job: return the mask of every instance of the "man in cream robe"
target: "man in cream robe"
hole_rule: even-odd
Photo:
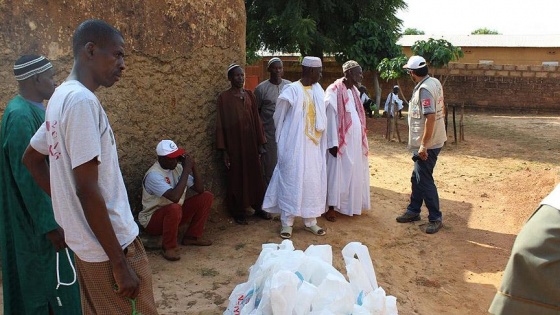
[[[324,92],[321,86],[317,83],[321,77],[322,69],[321,59],[315,57],[305,57],[302,63],[302,79],[287,86],[281,93],[278,98],[275,112],[273,116],[276,128],[276,139],[278,146],[278,161],[264,199],[263,209],[268,212],[281,214],[282,227],[281,238],[290,238],[295,217],[302,217],[305,225],[306,230],[321,236],[327,233],[317,225],[317,218],[325,211],[326,199],[326,140],[323,134],[326,127],[326,117],[324,103]]]
[[[356,61],[349,61],[343,64],[344,77],[337,80],[327,88],[325,98],[328,124],[327,131],[327,144],[329,152],[327,156],[328,182],[327,202],[329,209],[325,216],[329,221],[336,221],[336,212],[351,216],[361,214],[363,210],[368,210],[370,206],[369,168],[368,161],[368,144],[366,134],[366,122],[365,113],[359,97],[359,92],[356,87],[362,80],[362,69]]]

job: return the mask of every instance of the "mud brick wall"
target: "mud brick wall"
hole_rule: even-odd
[[[243,0],[173,0],[169,1],[149,0],[128,1],[124,0],[101,1],[76,0],[72,1],[4,0],[0,2],[0,106],[0,115],[7,103],[17,92],[17,85],[12,73],[13,62],[22,54],[45,54],[56,67],[56,80],[62,83],[72,67],[71,37],[76,26],[85,19],[95,18],[102,19],[115,26],[123,33],[126,45],[126,68],[120,81],[111,88],[101,88],[96,92],[107,112],[116,136],[121,168],[127,187],[131,204],[136,211],[140,209],[141,183],[144,173],[155,160],[155,147],[160,140],[166,138],[172,139],[185,148],[196,160],[207,188],[219,197],[224,195],[224,170],[214,146],[215,102],[219,92],[230,87],[226,75],[227,66],[232,62],[242,63],[245,59],[245,31],[246,19]]]

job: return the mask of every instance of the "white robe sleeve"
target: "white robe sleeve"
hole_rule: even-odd
[[[278,98],[276,104],[275,112],[274,113],[273,117],[276,130],[275,132],[275,136],[276,142],[279,142],[280,135],[282,134],[282,130],[284,126],[284,123],[286,115],[291,106],[290,102],[286,99],[282,98]]]
[[[325,102],[327,121],[327,148],[338,147],[339,143],[338,142],[338,133],[337,110],[337,96],[332,89],[331,91],[330,86],[327,90],[325,97]]]

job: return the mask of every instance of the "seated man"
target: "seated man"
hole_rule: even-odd
[[[178,229],[190,221],[181,243],[187,245],[209,246],[213,242],[200,239],[214,198],[210,192],[205,191],[200,179],[194,159],[185,153],[184,149],[178,147],[172,140],[162,140],[156,147],[158,159],[147,172],[144,178],[142,199],[143,209],[138,215],[139,221],[144,227],[147,233],[153,235],[162,235],[163,258],[172,261],[180,260],[180,256],[177,250]],[[190,186],[198,194],[185,200],[186,192]]]

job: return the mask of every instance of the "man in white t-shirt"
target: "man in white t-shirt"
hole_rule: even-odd
[[[145,251],[137,236],[139,231],[133,218],[119,165],[115,139],[105,111],[93,92],[100,86],[109,87],[119,80],[124,69],[124,40],[120,32],[102,20],[87,20],[78,26],[73,37],[74,65],[66,81],[58,87],[48,103],[44,123],[33,137],[22,159],[39,186],[51,194],[55,219],[64,230],[66,243],[76,253],[76,264],[81,293],[83,314],[123,314],[131,312],[132,302],[136,304],[137,311],[145,315],[157,313],[153,295],[151,273]],[[49,157],[49,166],[46,162],[45,156]]]
[[[177,250],[177,238],[179,227],[190,223],[180,243],[184,245],[209,246],[213,242],[201,239],[213,200],[213,195],[205,190],[193,158],[186,154],[185,149],[178,147],[172,140],[162,140],[156,147],[158,159],[150,168],[144,177],[142,199],[143,209],[138,216],[139,222],[144,226],[147,233],[154,235],[162,235],[162,254],[165,259],[175,262],[181,258]],[[189,198],[185,198],[188,188],[192,188],[197,194]]]

